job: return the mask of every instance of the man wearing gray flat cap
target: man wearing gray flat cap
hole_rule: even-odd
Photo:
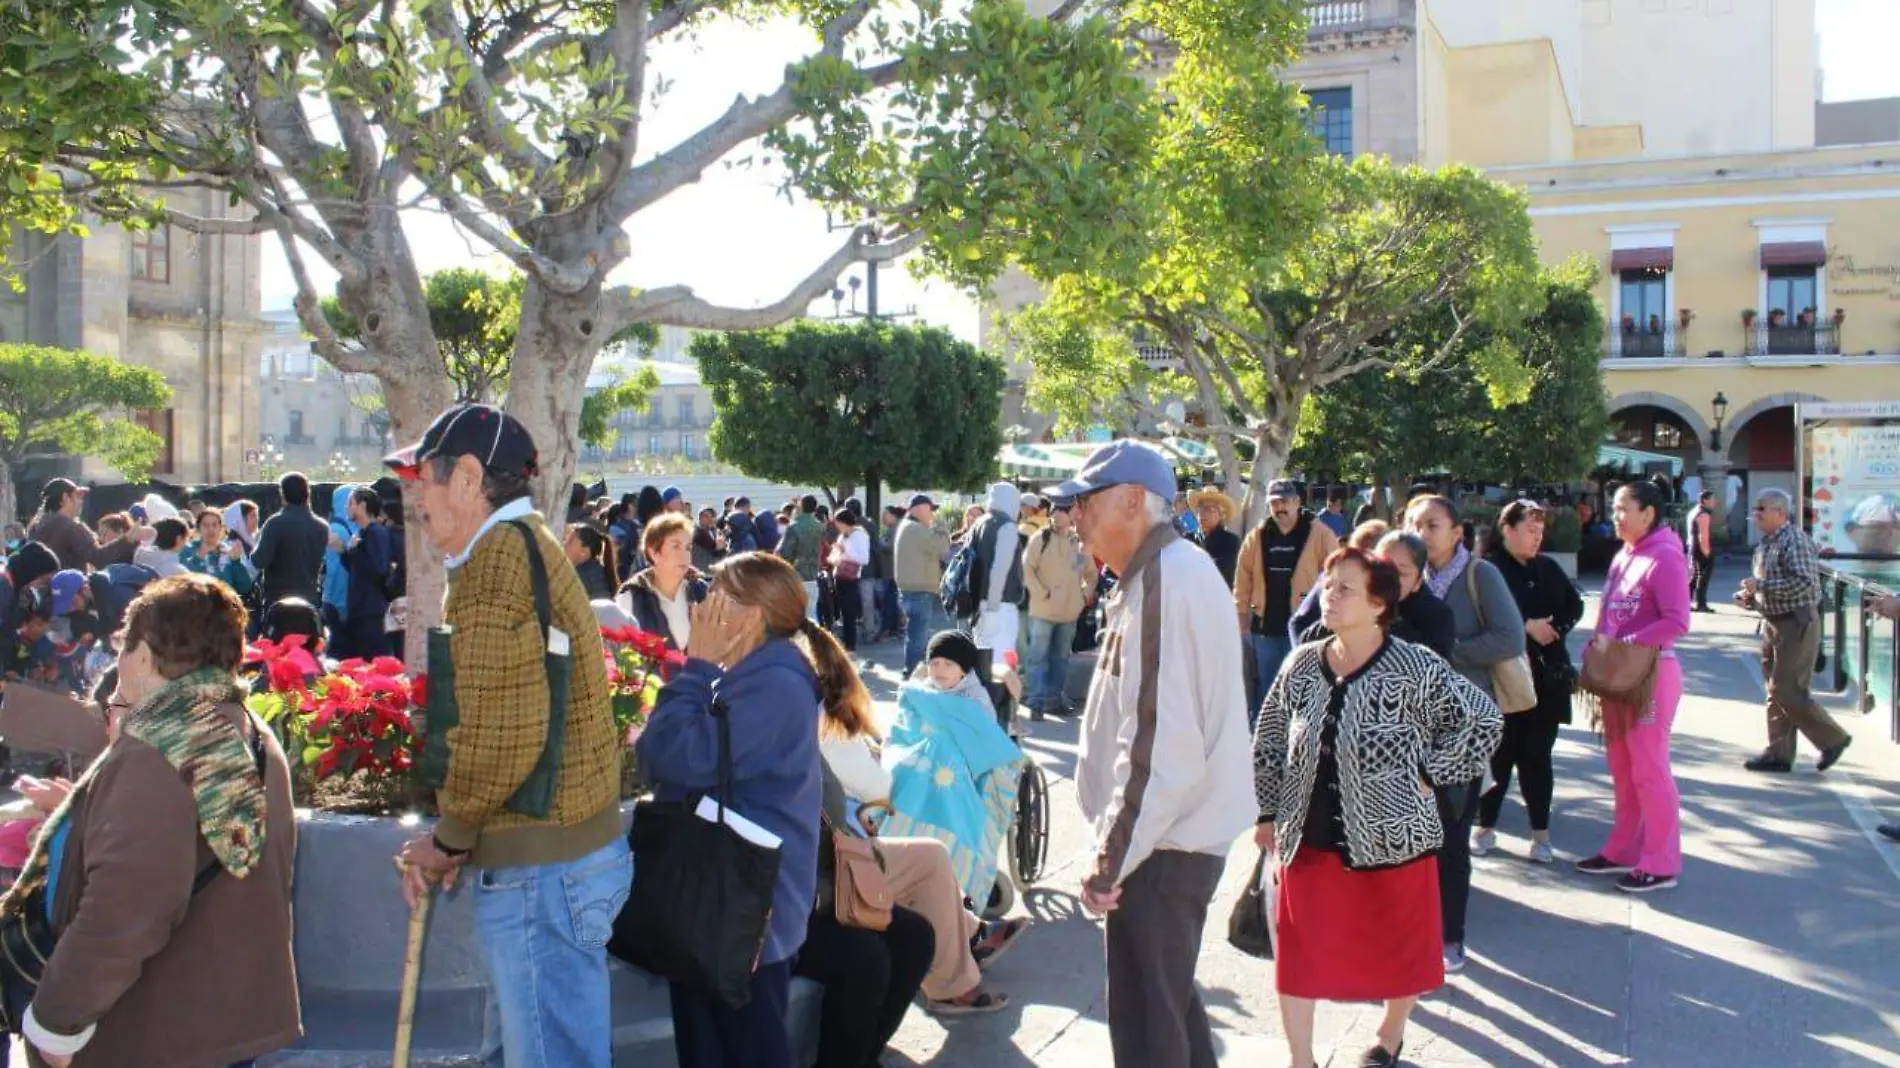
[[[1085,706],[1077,776],[1078,798],[1096,836],[1095,858],[1082,887],[1082,902],[1093,914],[1105,914],[1109,1025],[1116,1068],[1216,1068],[1211,1029],[1194,977],[1208,907],[1222,875],[1229,846],[1251,823],[1250,763],[1240,636],[1231,622],[1229,591],[1211,557],[1177,533],[1171,521],[1176,482],[1171,466],[1158,450],[1138,442],[1118,441],[1096,450],[1075,478],[1050,490],[1054,505],[1070,508],[1083,546],[1118,575],[1117,587],[1107,599],[1101,653]]]

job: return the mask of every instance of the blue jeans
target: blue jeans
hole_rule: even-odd
[[[606,948],[616,916],[629,895],[634,864],[625,839],[617,840],[577,860],[559,864],[477,870],[473,892],[474,926],[490,980],[484,1045],[490,1056],[498,1049],[507,1068],[612,1068],[612,1028]]]
[[[925,658],[929,640],[939,621],[939,595],[933,592],[917,591],[902,591],[900,595],[906,620],[906,640],[905,675],[906,679]]]
[[[1249,634],[1249,638],[1255,658],[1259,701],[1253,703],[1249,710],[1249,723],[1251,729],[1258,715],[1259,703],[1264,700],[1280,670],[1281,665],[1292,649],[1290,638],[1286,634],[1274,635]]]
[[[1065,694],[1067,675],[1076,629],[1075,622],[1060,623],[1031,617],[1027,622],[1026,705],[1032,711],[1045,709]]]
[[[897,633],[900,628],[902,615],[899,600],[899,594],[894,579],[880,579],[877,583],[877,605],[880,633]]]

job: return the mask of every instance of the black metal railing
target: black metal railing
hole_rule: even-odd
[[[1839,329],[1834,323],[1798,324],[1776,325],[1757,324],[1747,338],[1747,354],[1752,356],[1813,355],[1839,355]]]
[[[1684,355],[1683,348],[1686,333],[1673,323],[1659,324],[1653,326],[1613,326],[1607,335],[1608,355],[1613,358],[1670,358]]]
[[[1900,563],[1840,562],[1822,565],[1822,650],[1828,662],[1817,683],[1836,692],[1853,692],[1864,714],[1884,714],[1892,741],[1900,742],[1900,636],[1900,622],[1883,618],[1873,610],[1874,601],[1900,590]]]

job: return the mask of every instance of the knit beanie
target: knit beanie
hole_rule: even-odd
[[[16,590],[23,589],[38,579],[51,575],[60,569],[60,562],[52,550],[40,542],[32,541],[22,545],[7,558],[6,568]]]
[[[931,640],[927,648],[927,657],[931,659],[942,658],[957,664],[967,674],[976,674],[980,668],[979,651],[971,637],[963,632],[951,630],[938,633]]]

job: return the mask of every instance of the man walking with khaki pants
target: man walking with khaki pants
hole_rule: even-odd
[[[1752,576],[1745,580],[1736,599],[1743,607],[1760,612],[1763,622],[1762,662],[1767,696],[1768,745],[1764,753],[1744,763],[1749,772],[1784,773],[1792,771],[1798,729],[1820,752],[1816,770],[1825,772],[1838,761],[1853,740],[1811,696],[1811,681],[1820,640],[1818,556],[1809,540],[1792,522],[1792,499],[1782,490],[1769,489],[1757,496],[1752,515],[1763,536],[1755,552]]]

